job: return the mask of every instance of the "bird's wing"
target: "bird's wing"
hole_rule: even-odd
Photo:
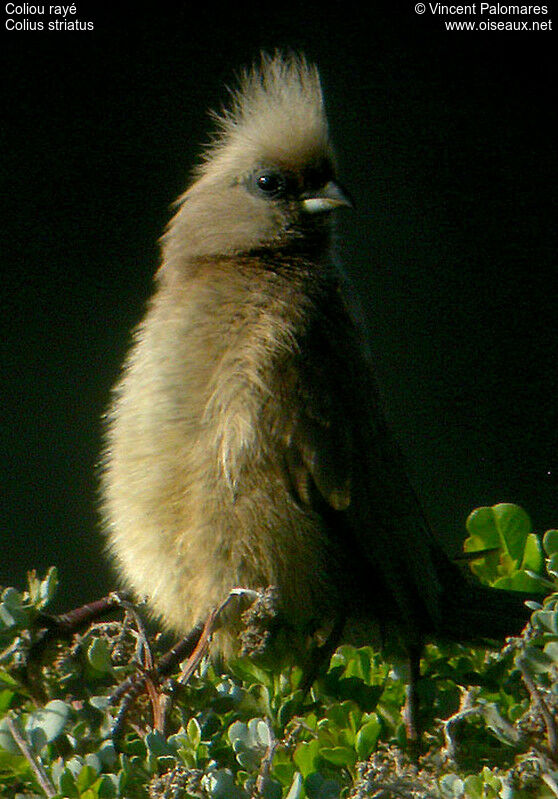
[[[433,535],[410,482],[404,460],[384,418],[372,371],[346,313],[332,301],[328,306],[328,316],[318,320],[299,352],[307,354],[293,368],[289,391],[290,402],[285,403],[291,414],[286,442],[286,465],[295,498],[323,517],[325,533],[337,539],[342,552],[348,550],[342,591],[362,594],[365,608],[380,621],[392,611],[408,644],[420,643],[424,634],[436,634],[449,639],[462,640],[497,638],[521,629],[528,617],[522,596],[470,584],[447,556]],[[381,603],[378,592],[388,597]]]
[[[370,368],[362,353],[357,334],[339,296],[333,296],[327,307],[327,316],[317,316],[297,349],[301,354],[283,373],[284,407],[289,415],[281,427],[285,432],[287,466],[295,494],[301,502],[312,507],[323,507],[324,502],[335,511],[346,511],[354,502],[354,474],[363,458],[363,452],[371,447],[380,427],[384,426],[377,392]]]
[[[290,384],[298,401],[290,404],[292,412],[286,443],[286,458],[288,473],[296,500],[328,518],[329,535],[347,537],[347,543],[369,567],[371,577],[377,575],[399,609],[399,615],[408,616],[411,627],[415,618],[430,619],[420,626],[431,626],[439,612],[440,583],[439,566],[445,564],[445,556],[432,535],[407,476],[402,457],[387,427],[370,367],[362,353],[356,334],[352,335],[348,318],[337,316],[326,319],[301,350],[312,354],[294,367],[296,385]]]
[[[287,449],[287,465],[293,486],[299,499],[308,506],[320,505],[324,501],[336,511],[346,510],[351,502],[351,481],[352,461],[351,442],[346,439],[342,427],[332,431],[330,424],[303,411],[297,418],[292,429]]]

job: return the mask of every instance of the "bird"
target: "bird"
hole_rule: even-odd
[[[497,639],[519,632],[530,616],[521,596],[472,583],[447,555],[430,527],[408,477],[404,460],[384,416],[372,357],[339,253],[337,212],[354,204],[340,181],[318,68],[301,53],[277,51],[263,54],[239,75],[222,109],[212,114],[213,131],[161,240],[161,258],[144,317],[137,327],[106,415],[101,483],[101,502],[108,552],[125,586],[141,597],[164,627],[182,636],[199,624],[237,587],[255,591],[273,585],[277,599],[277,622],[292,653],[304,652],[309,642],[337,629],[337,640],[401,645],[408,652],[419,651],[426,639]],[[238,652],[241,604],[225,612],[214,646],[226,659]]]

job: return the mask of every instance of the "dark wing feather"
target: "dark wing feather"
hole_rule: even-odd
[[[419,643],[425,635],[433,634],[458,640],[498,638],[517,633],[529,617],[521,595],[484,588],[465,579],[458,567],[451,562],[433,535],[408,478],[403,458],[385,423],[372,371],[341,295],[332,291],[326,302],[319,302],[299,344],[297,362],[292,365],[286,388],[290,400],[284,403],[291,415],[284,425],[287,469],[296,499],[322,515],[325,530],[341,553],[338,566],[348,607],[382,622],[387,615],[399,627],[407,644]]]
[[[307,505],[315,505],[316,490],[324,501],[336,511],[347,510],[351,501],[351,453],[345,441],[335,440],[330,427],[310,419],[307,414],[298,416],[292,432],[287,450],[287,461],[291,479],[300,499]]]
[[[407,618],[409,627],[426,627],[439,615],[439,585],[430,550],[434,542],[407,478],[398,453],[385,424],[370,367],[362,353],[357,332],[338,292],[332,292],[326,302],[321,302],[306,327],[298,348],[299,354],[285,378],[284,389],[289,395],[284,404],[291,414],[285,425],[286,464],[293,491],[298,501],[323,515],[327,532],[340,549],[349,549],[361,575],[361,583],[354,586],[355,602],[362,603],[363,596],[383,608],[392,602],[394,615]],[[389,595],[380,597],[378,586]]]

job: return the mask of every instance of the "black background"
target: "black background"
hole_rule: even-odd
[[[101,416],[127,346],[131,326],[140,318],[158,260],[157,240],[210,127],[206,111],[227,98],[222,86],[263,48],[287,47],[304,50],[320,66],[344,184],[356,200],[357,211],[340,218],[343,260],[363,296],[385,407],[405,451],[414,482],[441,539],[455,552],[464,533],[464,520],[473,507],[508,500],[524,505],[538,530],[557,525],[557,360],[555,252],[555,111],[554,32],[447,32],[442,16],[415,14],[414,3],[353,5],[341,2],[228,6],[224,11],[212,4],[78,2],[78,19],[94,22],[94,32],[3,32],[4,120],[1,147],[2,201],[2,471],[0,584],[23,584],[26,569],[58,565],[65,589],[58,604],[93,598],[115,583],[104,557],[97,510],[95,465],[99,457]],[[509,19],[495,14],[470,19]]]

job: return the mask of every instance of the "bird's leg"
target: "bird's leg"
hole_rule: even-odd
[[[143,620],[138,613],[132,603],[123,600],[122,605],[128,615],[133,618],[138,632],[136,657],[144,674],[144,685],[152,706],[153,724],[154,729],[164,735],[167,703],[159,688],[159,676],[155,667],[153,655]]]
[[[56,639],[68,638],[85,629],[93,622],[115,609],[123,609],[128,617],[132,617],[138,632],[137,656],[141,669],[122,682],[110,697],[110,704],[122,703],[113,728],[113,738],[118,739],[127,714],[137,697],[144,691],[148,693],[153,709],[154,727],[160,731],[164,728],[165,706],[161,699],[158,685],[161,678],[167,676],[179,662],[188,657],[188,664],[197,656],[192,664],[191,674],[207,650],[214,623],[230,597],[214,612],[209,616],[205,625],[199,624],[186,636],[174,646],[155,664],[143,622],[127,593],[113,592],[106,596],[62,614],[55,615],[43,613],[38,614],[37,623],[40,628],[39,635],[30,648],[27,660],[28,680],[33,683],[33,665],[39,662],[47,646]]]
[[[178,682],[186,684],[203,658],[207,654],[218,614],[219,610],[213,610],[209,615],[201,628],[201,632],[194,648],[187,661],[183,667]]]
[[[231,590],[223,602],[209,613],[205,621],[195,626],[189,633],[161,658],[158,665],[150,671],[136,673],[122,683],[113,693],[110,698],[110,704],[122,703],[113,727],[112,736],[115,741],[119,739],[128,712],[136,698],[146,689],[151,699],[154,711],[154,726],[161,731],[164,726],[164,717],[170,708],[170,702],[166,702],[163,710],[159,699],[154,697],[155,687],[161,677],[167,676],[179,662],[186,661],[179,678],[179,683],[186,683],[208,651],[212,635],[219,621],[219,617],[234,597],[245,596],[256,599],[260,593],[248,589],[236,588]]]
[[[139,671],[135,673],[119,685],[109,698],[110,704],[114,705],[121,701],[120,708],[112,728],[111,734],[115,743],[120,738],[127,715],[139,695],[146,689],[151,699],[154,711],[154,726],[161,731],[164,726],[164,716],[168,711],[168,706],[164,706],[164,711],[160,709],[160,704],[152,698],[153,689],[162,677],[168,676],[178,663],[186,658],[190,658],[193,652],[197,650],[205,625],[198,624],[163,656],[150,674]]]
[[[198,624],[183,638],[168,651],[154,668],[154,673],[157,678],[168,676],[175,666],[183,660],[190,657],[192,653],[197,647],[204,628],[203,624]],[[137,672],[122,682],[110,696],[110,704],[116,704],[127,695],[133,699],[139,695],[144,687],[146,674],[142,672]]]
[[[408,744],[411,751],[418,754],[420,747],[420,733],[419,714],[420,706],[418,692],[418,682],[420,679],[420,659],[422,648],[420,644],[413,644],[408,646],[409,670],[409,681],[406,690],[406,699],[403,711],[403,717],[405,725]]]
[[[146,690],[153,708],[154,728],[162,732],[164,728],[165,708],[158,685],[161,677],[169,673],[177,663],[190,655],[191,651],[197,647],[201,631],[200,625],[168,652],[156,667],[144,623],[127,594],[114,592],[100,599],[59,615],[40,613],[37,620],[42,630],[30,649],[28,659],[28,674],[32,676],[33,664],[39,662],[43,653],[50,642],[60,638],[68,638],[88,627],[91,623],[116,608],[123,609],[128,617],[133,618],[138,633],[137,658],[141,669],[118,686],[110,699],[113,704],[122,700],[122,704],[113,729],[113,735],[117,738],[128,711],[139,694]]]
[[[238,588],[233,588],[223,602],[209,613],[205,622],[201,628],[201,632],[195,647],[183,668],[179,680],[182,683],[186,683],[208,651],[212,635],[218,625],[220,616],[232,600],[239,597],[248,597],[253,602],[261,597],[261,592],[250,589]]]

